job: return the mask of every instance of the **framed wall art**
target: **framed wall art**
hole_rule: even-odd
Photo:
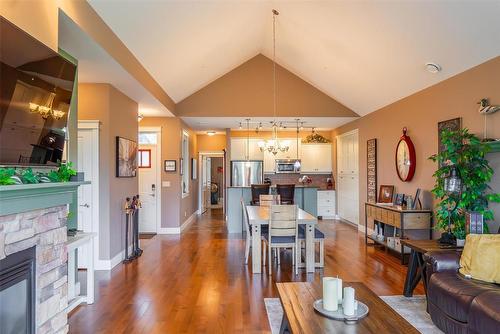
[[[375,203],[377,202],[377,142],[375,138],[367,141],[367,201]]]
[[[441,153],[445,148],[443,144],[442,143],[442,132],[445,130],[456,131],[461,129],[462,127],[462,119],[460,118],[456,118],[447,120],[444,121],[438,122],[438,153]],[[441,167],[441,163],[440,166],[438,167]]]
[[[165,160],[164,163],[164,171],[167,172],[175,172],[176,170],[176,160]]]
[[[191,163],[192,169],[191,167],[192,174],[191,176],[192,180],[196,180],[197,178],[197,159],[193,158],[191,159]]]
[[[136,141],[131,140],[117,136],[116,139],[116,177],[135,177],[137,172],[137,158],[138,146]]]

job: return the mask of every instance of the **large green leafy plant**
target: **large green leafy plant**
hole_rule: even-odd
[[[71,177],[77,174],[73,168],[71,161],[66,163],[60,163],[57,170],[53,170],[47,173],[42,173],[40,172],[36,173],[30,168],[21,168],[17,169],[13,168],[0,168],[0,185],[29,184],[34,184],[42,182],[66,182],[70,181]]]
[[[473,211],[483,214],[484,220],[484,230],[488,233],[487,221],[493,220],[493,212],[487,208],[489,201],[500,202],[500,194],[488,193],[490,189],[488,185],[494,172],[485,156],[489,149],[477,136],[469,133],[467,128],[456,131],[446,130],[442,132],[442,143],[444,147],[443,151],[430,157],[432,161],[437,162],[440,167],[434,174],[436,182],[432,192],[440,201],[436,209],[437,229],[443,230],[447,229],[450,212],[449,208],[457,204],[457,209],[451,213],[452,233],[459,239],[464,239],[466,233],[465,226],[466,212]],[[458,199],[448,196],[444,188],[444,180],[450,173],[454,167],[459,173],[463,186],[462,192]]]

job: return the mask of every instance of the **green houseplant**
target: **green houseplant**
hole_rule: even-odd
[[[456,131],[446,130],[442,132],[442,143],[444,147],[443,151],[428,158],[440,166],[433,175],[436,181],[432,192],[440,201],[436,209],[436,229],[446,230],[448,226],[448,219],[451,218],[452,226],[452,232],[457,239],[465,239],[466,231],[465,226],[466,212],[473,211],[481,213],[484,218],[484,231],[488,233],[487,221],[493,220],[493,212],[487,208],[489,201],[500,202],[500,194],[488,194],[489,187],[488,185],[494,172],[485,156],[489,149],[477,136],[469,133],[467,128]],[[460,197],[456,199],[449,197],[444,188],[444,180],[451,172],[455,168],[459,173],[463,187]],[[454,205],[456,201],[457,210],[449,211],[449,207]]]

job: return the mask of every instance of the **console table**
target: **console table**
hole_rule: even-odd
[[[392,205],[382,205],[375,203],[365,202],[365,243],[369,245],[368,240],[372,240],[376,244],[384,245],[400,254],[402,264],[404,264],[404,245],[401,243],[400,247],[389,247],[385,239],[382,241],[372,237],[368,233],[368,219],[370,218],[377,222],[391,226],[397,229],[400,239],[404,239],[407,231],[410,230],[429,230],[429,239],[432,239],[432,210],[420,210],[404,209],[400,206]]]

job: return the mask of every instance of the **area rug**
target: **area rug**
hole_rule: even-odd
[[[381,296],[380,298],[384,301],[399,314],[404,318],[422,334],[440,334],[444,333],[441,331],[433,324],[429,315],[426,311],[426,301],[425,296],[416,296],[409,298],[402,296]],[[264,301],[272,334],[278,334],[280,327],[283,314],[283,310],[279,298],[265,298]]]

